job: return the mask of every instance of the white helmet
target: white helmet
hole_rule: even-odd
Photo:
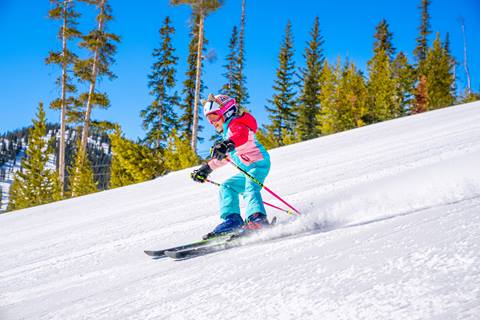
[[[209,94],[209,95],[206,101],[202,101],[203,105],[204,116],[211,114],[217,114],[222,117],[223,117],[224,121],[227,121],[237,114],[238,110],[235,99],[228,96],[220,94],[218,95]]]

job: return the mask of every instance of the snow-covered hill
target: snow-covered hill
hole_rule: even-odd
[[[152,260],[142,252],[147,248],[160,248],[197,239],[218,223],[216,186],[196,184],[189,179],[188,169],[145,183],[21,211],[0,215],[0,319],[407,319],[480,319],[480,103],[471,103],[357,129],[278,149],[272,151],[272,171],[265,184],[304,212],[304,218],[270,232],[266,241],[184,261]],[[213,174],[212,179],[221,181],[236,171],[226,167]],[[269,211],[281,220],[285,218],[281,212]],[[265,193],[265,200],[277,203],[269,195]]]

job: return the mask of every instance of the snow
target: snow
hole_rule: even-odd
[[[480,101],[390,121],[273,150],[271,173],[264,184],[305,213],[302,218],[274,229],[247,246],[182,261],[164,259],[154,260],[144,254],[143,249],[157,249],[196,240],[218,223],[217,187],[193,183],[189,177],[191,169],[175,172],[153,181],[7,214],[0,215],[0,319],[329,319],[480,319]],[[212,180],[221,181],[236,171],[228,167],[212,173]],[[282,212],[268,211],[282,222],[288,219]],[[265,193],[265,201],[279,204],[274,198]]]

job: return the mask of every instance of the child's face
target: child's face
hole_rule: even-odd
[[[217,114],[213,113],[212,114],[208,114],[207,117],[208,121],[214,126],[217,132],[222,132],[223,130],[223,126],[224,122],[223,117]]]

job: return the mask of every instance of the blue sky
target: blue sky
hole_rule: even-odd
[[[366,72],[366,64],[372,55],[373,34],[376,26],[382,18],[386,19],[393,34],[393,42],[398,51],[402,50],[412,59],[420,13],[418,7],[420,0],[387,1],[339,1],[303,0],[295,1],[247,0],[246,49],[246,68],[247,84],[250,96],[250,108],[262,125],[268,121],[264,107],[272,94],[272,87],[278,62],[277,56],[288,19],[293,24],[296,66],[304,66],[303,53],[315,16],[319,17],[321,30],[324,40],[324,54],[331,63],[339,56],[353,61]],[[114,121],[121,124],[127,137],[134,139],[144,136],[139,111],[151,102],[147,86],[147,75],[153,62],[151,55],[153,49],[158,46],[158,31],[166,15],[170,16],[176,29],[174,44],[179,61],[177,80],[179,87],[184,79],[185,63],[187,55],[190,9],[186,6],[172,7],[167,0],[146,0],[130,1],[110,0],[115,20],[108,25],[109,30],[121,36],[122,41],[119,45],[113,70],[118,77],[115,81],[103,80],[98,87],[108,92],[111,102],[110,110],[94,110],[93,118]],[[60,44],[56,37],[58,24],[46,18],[50,5],[48,0],[30,0],[24,1],[0,0],[0,29],[2,33],[0,52],[0,133],[29,125],[39,101],[47,104],[59,95],[59,90],[54,84],[59,72],[58,68],[44,65],[44,59],[50,50],[57,50]],[[480,2],[473,0],[460,0],[454,1],[433,0],[430,7],[432,32],[440,32],[443,40],[447,31],[450,35],[452,52],[459,62],[463,62],[463,42],[458,18],[464,17],[466,24],[469,64],[473,89],[480,92],[480,42],[478,36],[480,29]],[[217,61],[205,64],[204,80],[209,92],[217,92],[225,81],[223,75],[227,46],[233,25],[239,25],[242,0],[226,0],[224,6],[206,19],[206,36],[209,41],[208,48],[216,51]],[[80,21],[80,29],[86,31],[94,27],[93,10],[87,9]],[[458,85],[463,88],[466,83],[463,68],[460,64],[457,68]],[[47,115],[49,121],[59,121],[59,112],[48,110]],[[202,123],[207,128],[202,135],[207,138],[213,133],[208,124]],[[200,151],[209,147],[205,143],[200,146]],[[430,37],[431,44],[435,34]]]

